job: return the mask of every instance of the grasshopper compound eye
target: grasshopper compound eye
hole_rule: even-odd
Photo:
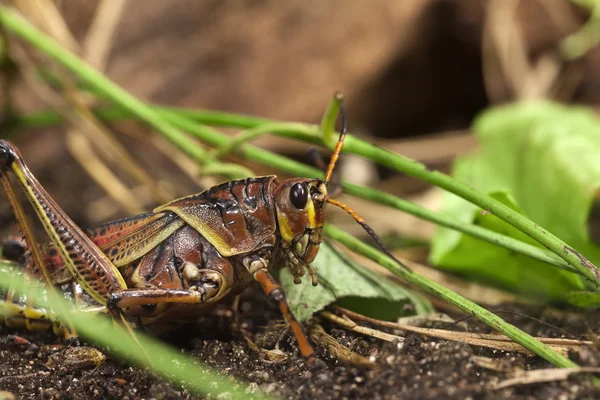
[[[299,183],[295,183],[290,190],[290,200],[292,204],[298,209],[304,209],[307,203],[308,199],[308,192],[303,184]]]

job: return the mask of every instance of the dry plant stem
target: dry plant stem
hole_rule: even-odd
[[[89,29],[83,44],[84,54],[84,58],[92,65],[101,71],[105,70],[106,63],[111,46],[113,38],[128,0],[102,0],[98,5],[96,10],[94,19]]]
[[[499,390],[514,386],[531,384],[548,382],[559,381],[568,379],[571,375],[581,373],[592,373],[596,374],[600,373],[600,368],[594,367],[582,367],[584,368],[550,369],[543,369],[524,372],[520,374],[517,373],[515,377],[487,385],[487,388],[493,390]]]
[[[98,157],[91,147],[90,142],[86,136],[77,133],[71,129],[67,134],[67,146],[74,157],[93,180],[103,188],[107,194],[121,206],[121,207],[130,214],[140,214],[144,211],[143,206],[135,194],[131,189],[124,185],[122,181],[116,177],[113,173]]]
[[[310,326],[310,338],[315,342],[326,348],[330,354],[343,363],[361,367],[373,368],[377,366],[367,358],[360,355],[352,351],[348,348],[337,341],[331,335],[327,334],[321,325],[315,323]]]
[[[378,326],[421,334],[427,336],[434,337],[442,339],[458,341],[478,346],[494,348],[499,350],[516,351],[528,354],[532,353],[516,343],[512,342],[511,339],[503,335],[491,334],[481,334],[477,333],[453,331],[440,329],[425,328],[385,321],[376,320],[340,307],[335,307],[341,314],[348,317],[354,321],[364,321]],[[537,340],[564,354],[572,347],[592,346],[594,342],[571,339],[535,337]]]
[[[149,187],[150,191],[158,202],[166,202],[172,199],[167,190],[161,188],[110,131],[100,123],[90,108],[94,101],[88,94],[76,88],[71,77],[54,67],[57,71],[56,75],[64,87],[65,97],[76,115],[77,123],[72,122],[77,133],[85,135],[95,145],[93,150],[98,151],[113,168],[122,170],[136,181]],[[119,20],[124,0],[104,0],[97,8],[82,51],[89,57],[93,57],[96,64],[103,68],[110,48],[112,36]],[[37,16],[38,20],[46,21],[47,29],[52,36],[62,44],[73,51],[77,51],[79,46],[57,8],[50,0],[37,0],[39,4],[35,9],[29,11],[29,15]],[[143,211],[140,204],[130,191],[127,202],[120,202],[121,207],[126,210],[137,209],[137,214]],[[96,181],[99,185],[104,187],[108,194],[112,195],[109,185]],[[116,175],[112,174],[112,181],[120,181]],[[127,190],[127,186],[121,182],[121,186]],[[53,16],[50,20],[47,15]],[[113,197],[118,199],[116,193]]]
[[[510,89],[511,95],[518,99],[523,97],[523,89],[527,80],[531,75],[532,69],[528,57],[526,44],[519,25],[515,16],[520,0],[491,0],[488,7],[484,27],[484,41],[483,64],[484,79],[486,83],[486,91],[490,98],[500,100],[499,96],[494,96],[494,85],[490,84],[499,78]],[[501,95],[505,94],[503,89]]]
[[[462,332],[458,332],[434,329],[430,329],[413,327],[409,327],[402,330],[436,338],[460,342],[474,346],[488,348],[502,351],[522,353],[528,355],[533,355],[533,353],[516,343],[512,342],[499,341],[468,336]],[[366,334],[362,332],[365,328],[371,331],[379,332],[379,331],[364,327],[357,324],[352,319],[338,316],[328,312],[322,312],[321,315],[325,318],[355,332]],[[561,346],[551,345],[552,349],[562,354],[567,354],[569,348],[565,346]]]
[[[475,356],[471,356],[471,360],[479,367],[487,369],[492,371],[506,373],[511,373],[522,372],[523,368],[519,365],[509,365],[502,359],[481,356],[477,356],[473,355]]]
[[[53,106],[71,126],[67,135],[67,143],[71,145],[70,140],[74,135],[79,136],[87,141],[94,141],[97,146],[110,154],[113,158],[120,153],[112,146],[109,141],[104,140],[107,136],[91,112],[91,118],[86,118],[84,109],[78,96],[73,96],[73,91],[70,86],[65,85],[65,93],[69,92],[69,96],[61,96],[43,82],[36,78],[34,71],[36,67],[34,63],[19,46],[14,46],[12,55],[19,65],[19,70],[25,81],[33,93],[47,104]],[[121,187],[128,191],[127,187],[113,174],[103,174],[97,173],[89,176],[96,181],[123,209],[131,211],[141,209],[136,199],[131,193],[125,194],[126,200],[123,192],[119,193],[115,188]],[[76,160],[86,169],[85,165],[80,163],[85,155],[72,153]],[[101,160],[97,160],[104,165],[104,171],[111,171]],[[69,151],[78,151],[70,145]],[[70,105],[65,101],[65,97],[69,99]],[[124,160],[120,165],[128,165]]]
[[[401,336],[390,334],[374,329],[358,325],[357,323],[349,319],[338,316],[330,312],[326,311],[322,311],[319,315],[345,328],[354,332],[359,333],[363,335],[372,337],[390,342],[403,342],[405,339]]]
[[[160,202],[166,202],[173,198],[169,190],[155,181],[113,135],[111,131],[105,128],[91,111],[89,107],[91,102],[84,102],[80,110],[81,118],[86,118],[96,127],[96,131],[99,135],[90,135],[91,140],[97,141],[96,146],[113,165],[113,168],[118,168],[123,170],[140,183],[146,186],[153,197]],[[100,71],[104,71],[112,44],[113,38],[122,16],[127,0],[103,0],[97,5],[91,25],[87,33],[82,46],[82,51],[84,55],[84,59]],[[141,203],[137,198],[132,204],[139,205],[139,213],[143,211]],[[132,190],[128,190],[128,196],[135,197]],[[129,207],[128,203],[120,202],[121,206]],[[97,140],[102,138],[105,143]]]

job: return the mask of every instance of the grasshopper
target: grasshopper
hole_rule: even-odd
[[[328,166],[325,179],[293,178],[279,182],[275,176],[255,177],[225,182],[200,193],[181,198],[156,208],[153,212],[109,222],[85,231],[79,228],[54,201],[29,170],[18,149],[7,140],[0,140],[0,180],[22,229],[28,251],[24,271],[43,280],[51,287],[58,286],[72,297],[79,309],[108,313],[154,333],[159,333],[208,311],[218,302],[243,292],[252,281],[257,281],[265,292],[277,305],[296,337],[302,355],[310,366],[319,361],[302,327],[291,312],[283,290],[270,273],[273,267],[283,265],[290,270],[297,284],[307,272],[316,286],[318,278],[310,264],[316,257],[323,237],[326,204],[330,203],[346,210],[375,240],[386,253],[391,256],[373,230],[349,207],[329,197],[328,187],[345,138],[346,131],[345,122]],[[31,329],[48,328],[51,324],[45,310],[28,306],[26,299],[12,297],[10,293],[4,295],[4,323],[9,326],[24,326]],[[36,245],[8,174],[13,174],[35,211],[51,241],[45,245]]]

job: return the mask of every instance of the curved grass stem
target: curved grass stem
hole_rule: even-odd
[[[325,143],[333,150],[337,141],[337,135],[335,129],[336,122],[343,102],[343,96],[340,92],[336,92],[328,105],[324,114],[320,125],[320,129],[324,144]]]
[[[317,169],[263,149],[250,145],[241,146],[243,142],[252,139],[259,135],[249,132],[258,132],[262,135],[276,131],[284,135],[290,130],[296,130],[298,125],[304,126],[300,130],[306,132],[306,138],[312,137],[311,132],[316,132],[316,126],[303,124],[291,123],[263,124],[271,128],[259,129],[262,125],[246,130],[245,138],[240,135],[232,138],[211,127],[197,123],[187,117],[195,115],[192,111],[160,107],[155,107],[159,112],[181,130],[191,133],[203,142],[215,147],[229,151],[238,150],[246,158],[269,166],[295,176],[322,176],[322,171]],[[567,262],[552,252],[473,224],[468,224],[458,220],[451,216],[429,210],[419,205],[378,190],[342,181],[342,187],[345,193],[381,204],[407,213],[417,217],[457,231],[547,263],[558,268],[585,276]],[[34,114],[19,116],[13,122],[13,127],[24,128],[31,128],[59,124],[63,118],[54,111],[42,111]],[[115,121],[133,118],[132,114],[124,110],[115,108],[105,108],[96,110],[97,117],[106,121]],[[250,118],[246,121],[249,126],[258,123]],[[216,122],[229,123],[225,120],[215,118]],[[239,140],[238,145],[231,145],[234,140]]]
[[[242,145],[251,141],[260,136],[267,135],[272,135],[295,139],[314,144],[320,144],[319,133],[317,129],[306,124],[296,123],[268,123],[243,131],[235,136],[234,138],[224,145],[210,152],[209,156],[218,159],[229,153],[236,152]]]

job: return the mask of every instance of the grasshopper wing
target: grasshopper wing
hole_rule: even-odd
[[[275,207],[273,199],[273,191],[277,184],[276,177],[272,176],[267,176],[226,182],[198,194],[185,197],[175,200],[154,210],[156,212],[164,212],[169,211],[175,213],[207,239],[223,256],[228,257],[252,251],[258,248],[275,244],[276,221],[275,216]]]
[[[140,258],[166,239],[186,223],[174,213],[166,212],[142,214],[106,223],[92,229],[88,229],[86,233],[102,251],[112,261],[115,266],[120,267]]]

